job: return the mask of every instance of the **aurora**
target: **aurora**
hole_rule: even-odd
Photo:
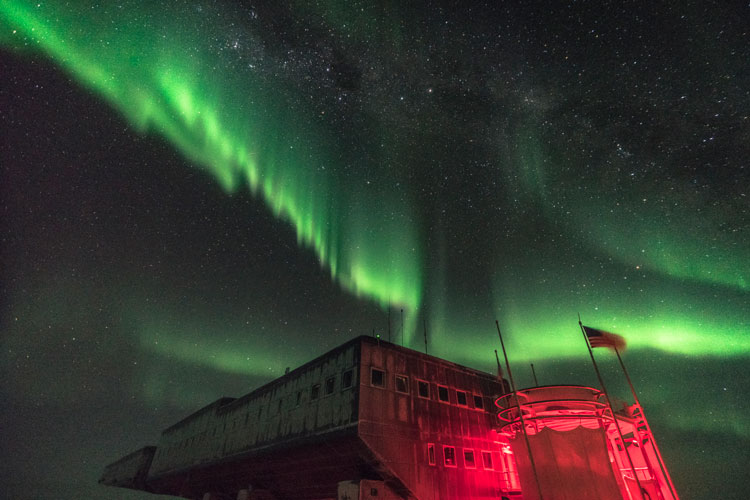
[[[315,121],[314,110],[298,102],[282,78],[267,78],[233,70],[231,56],[218,54],[205,42],[222,36],[223,24],[202,24],[206,13],[192,12],[174,12],[168,7],[128,9],[55,8],[54,4],[28,4],[24,2],[5,2],[2,7],[2,43],[19,50],[41,51],[124,115],[141,133],[154,132],[163,136],[186,157],[211,173],[229,194],[244,186],[263,198],[276,216],[292,224],[300,244],[312,248],[337,282],[356,295],[366,297],[384,306],[402,306],[416,312],[420,303],[422,266],[415,225],[408,217],[409,201],[393,192],[369,198],[346,190],[337,161],[346,153],[335,149],[336,136]],[[230,16],[228,11],[216,10],[215,16]],[[228,66],[228,70],[216,71],[216,66]]]

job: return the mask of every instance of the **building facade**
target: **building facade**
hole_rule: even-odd
[[[528,423],[525,435],[519,423],[518,404],[502,378],[370,337],[360,337],[346,343],[240,398],[221,398],[163,431],[158,446],[143,448],[106,467],[100,483],[196,499],[387,499],[491,499],[510,500],[540,498],[538,481],[534,481],[527,447],[520,446],[519,438],[534,433]],[[574,466],[564,472],[574,496],[582,486],[571,475],[580,474],[581,479],[596,477],[609,498],[637,498],[628,487],[608,426],[607,417],[596,404],[573,403],[563,396],[542,408],[543,398],[530,405],[526,396],[522,412],[567,411],[567,426],[593,430],[589,469]],[[552,493],[561,469],[559,463],[542,460],[543,453],[558,456],[578,452],[576,438],[553,449],[539,444],[541,435],[549,443],[549,436],[539,430],[548,421],[537,419],[531,456],[540,461],[542,472],[555,479],[542,481],[543,498],[569,498]],[[553,388],[543,394],[553,400],[560,391]],[[578,414],[581,404],[595,413]],[[652,470],[640,474],[652,480]]]

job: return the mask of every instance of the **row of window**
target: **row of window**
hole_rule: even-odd
[[[199,444],[207,438],[207,431],[204,432],[192,437],[186,438],[173,445],[169,446],[167,453],[171,453],[172,451],[185,448],[194,445],[197,436]],[[352,385],[353,379],[353,370],[349,369],[342,374],[341,390],[349,389]],[[324,390],[325,396],[333,394],[335,387],[335,383],[336,375],[326,378],[324,385]],[[310,398],[311,401],[317,400],[320,396],[321,383],[317,383],[311,387]],[[263,409],[265,405],[258,406],[257,421],[260,422],[263,415]],[[283,399],[279,399],[275,407],[275,412],[280,413],[282,409]],[[302,399],[302,391],[298,391],[296,395],[296,405],[300,406]],[[231,429],[235,429],[238,425],[237,417],[231,420]],[[247,426],[249,421],[250,412],[246,412],[244,419],[244,425]],[[214,426],[213,431],[211,435],[215,437],[217,434],[218,427]],[[227,431],[227,418],[223,423],[223,432]],[[161,449],[156,451],[160,454],[165,452]],[[269,412],[273,411],[269,403],[268,408]]]
[[[342,374],[341,390],[349,389],[352,385],[353,379],[353,370],[349,369]],[[335,390],[335,385],[336,375],[327,378],[324,383],[324,396],[332,395]],[[312,401],[317,400],[320,396],[321,383],[317,383],[312,385],[310,392],[310,400]],[[296,405],[299,406],[302,401],[302,391],[298,391],[296,397]]]
[[[443,462],[446,467],[457,467],[456,452],[455,446],[443,445]],[[463,448],[463,457],[464,467],[468,469],[476,469],[477,465],[475,455],[475,451],[472,449]],[[481,451],[482,463],[483,470],[494,470],[491,451]],[[432,443],[427,443],[427,460],[429,465],[433,466],[437,465],[436,446]]]
[[[469,400],[473,400],[473,409],[484,410],[484,400],[482,396],[475,394],[470,395],[467,391],[455,389],[455,401],[458,406],[469,408]],[[386,371],[376,368],[371,368],[371,375],[370,382],[373,387],[386,388]],[[410,394],[409,377],[404,375],[395,375],[395,391],[404,394]],[[430,383],[416,378],[417,396],[424,399],[431,399]],[[351,388],[353,384],[353,368],[342,373],[341,380],[341,391]],[[336,375],[326,378],[323,385],[324,396],[329,396],[335,392],[336,382]],[[436,395],[439,402],[450,403],[449,390],[447,386],[437,385]],[[310,401],[314,401],[320,398],[321,384],[317,383],[310,387]],[[176,444],[175,448],[183,448],[193,444],[195,437],[190,437]],[[298,391],[296,395],[296,406],[301,406],[303,391]],[[275,408],[277,413],[281,413],[283,400],[279,399]],[[257,418],[259,422],[262,418],[263,406],[259,406]],[[245,414],[244,425],[248,426],[249,412]],[[235,418],[232,422],[232,429],[238,425]],[[218,428],[214,427],[212,436],[216,436]],[[223,424],[223,431],[226,432],[227,423],[226,420]]]
[[[371,368],[370,384],[374,387],[386,388],[386,376],[385,371],[377,368]],[[409,377],[402,375],[395,375],[395,389],[397,393],[410,394]],[[426,399],[431,399],[430,383],[416,378],[417,393],[418,397]],[[458,406],[469,407],[469,392],[455,389],[455,401]],[[449,388],[438,384],[436,393],[438,401],[446,403],[450,403]],[[473,408],[483,410],[484,408],[484,398],[480,395],[472,394]]]

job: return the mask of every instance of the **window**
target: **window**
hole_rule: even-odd
[[[464,464],[467,469],[475,469],[476,467],[475,459],[474,450],[470,449],[464,449],[463,453],[464,455]]]
[[[325,382],[325,395],[329,395],[333,393],[335,384],[335,377],[333,376],[328,378],[327,378]]]
[[[319,397],[320,385],[321,384],[314,384],[311,389],[311,400],[315,400]]]
[[[438,386],[438,399],[443,402],[449,402],[449,395],[448,388],[443,386]]]
[[[300,406],[302,398],[302,391],[298,391],[296,397],[296,406]]]
[[[490,451],[482,451],[483,466],[485,470],[493,470],[492,455]]]
[[[342,380],[342,389],[344,389],[348,388],[352,386],[353,372],[352,370],[347,370],[347,371],[343,373]]]
[[[408,377],[400,375],[396,375],[395,379],[396,385],[395,383],[395,388],[396,392],[408,394],[409,392]]]
[[[456,467],[455,447],[451,446],[443,446],[444,456],[444,462],[445,466]]]
[[[467,393],[463,391],[456,390],[457,404],[461,406],[468,406],[467,399]]]
[[[280,413],[282,408],[283,399],[279,399],[277,411],[277,413]]]
[[[425,381],[419,380],[418,381],[418,396],[422,398],[427,398],[428,400],[430,396],[429,393],[429,383]]]
[[[436,465],[436,461],[435,446],[433,443],[428,443],[427,448],[427,456],[429,465],[433,466]]]
[[[377,387],[385,387],[385,371],[373,368],[371,370],[371,385]]]
[[[474,407],[477,409],[484,409],[483,397],[477,394],[473,395]]]

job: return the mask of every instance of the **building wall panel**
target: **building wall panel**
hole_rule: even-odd
[[[365,339],[362,348],[360,395],[360,414],[359,435],[386,469],[417,498],[439,500],[461,498],[498,498],[499,494],[510,489],[502,465],[501,454],[504,448],[510,451],[506,440],[494,431],[496,417],[491,402],[503,392],[503,386],[495,377],[386,343],[379,343]],[[385,371],[385,388],[372,385],[372,368]],[[396,391],[396,376],[406,376],[408,380],[408,395]],[[429,383],[429,398],[418,397],[418,380]],[[446,465],[444,451],[445,446],[452,447],[455,454],[455,464]],[[485,470],[482,460],[482,451],[490,452],[493,464],[492,470]],[[438,397],[438,386],[447,387],[448,401],[443,403]],[[430,465],[427,447],[431,442],[435,447],[435,465]],[[474,466],[465,463],[463,450],[473,450]],[[482,397],[483,408],[475,408],[474,394]],[[465,406],[457,396],[457,390],[466,392]]]
[[[281,442],[335,429],[356,422],[358,411],[358,372],[357,368],[359,345],[351,342],[345,348],[336,350],[239,399],[223,398],[202,409],[166,430],[162,434],[150,474],[155,476],[197,465],[212,463],[230,456],[249,452],[256,448],[271,446]],[[348,370],[352,370],[352,388],[342,388],[342,374]],[[334,388],[332,394],[325,394],[325,380],[334,376]],[[320,384],[318,398],[312,399],[312,386]]]

